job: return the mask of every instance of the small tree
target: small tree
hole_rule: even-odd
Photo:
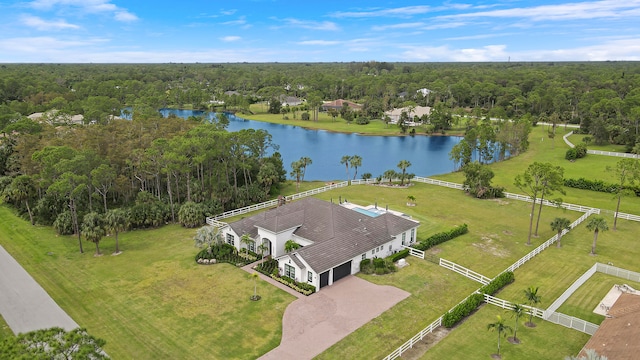
[[[260,254],[262,259],[264,260],[264,254],[268,247],[265,243],[261,243],[257,248]]]
[[[514,328],[512,341],[515,345],[520,343],[520,341],[517,337],[517,329],[519,321],[519,319],[525,312],[525,308],[520,304],[513,304],[512,308],[511,309],[512,314],[515,318]]]
[[[106,235],[105,226],[103,217],[99,214],[94,212],[90,212],[84,216],[83,221],[81,227],[81,232],[85,239],[92,242],[96,245],[96,251],[95,255],[97,256],[101,255],[99,247],[99,243],[102,238]]]
[[[291,163],[291,167],[292,169],[290,173],[290,176],[294,178],[296,181],[296,190],[299,190],[299,187],[301,179],[303,175],[303,165],[301,161],[299,160],[300,161],[295,161]]]
[[[259,276],[257,272],[253,272],[250,276],[254,283],[254,294],[249,298],[253,301],[257,301],[261,299],[262,298],[258,295],[257,294],[257,282],[259,278]]]
[[[219,245],[223,243],[222,235],[219,230],[219,229],[212,226],[207,225],[198,229],[194,238],[195,246],[201,248],[206,247],[209,255],[211,255],[213,245]]]
[[[594,236],[591,251],[591,255],[596,255],[596,248],[598,235],[600,231],[608,231],[608,225],[603,217],[591,217],[588,222],[586,226],[588,230],[594,231]]]
[[[411,166],[413,164],[407,160],[401,160],[397,165],[398,168],[402,171],[401,174],[401,185],[405,184],[404,183],[407,168]]]
[[[506,332],[508,331],[512,331],[511,327],[507,325],[505,325],[504,321],[500,315],[497,315],[497,321],[493,323],[488,324],[487,327],[488,330],[496,330],[498,334],[498,340],[497,355],[500,359],[500,346],[502,334],[504,332],[504,336],[506,336]]]
[[[180,208],[178,212],[178,219],[180,223],[184,226],[188,228],[193,228],[202,225],[204,218],[204,209],[202,205],[191,201],[186,201]]]
[[[249,249],[250,251],[250,246],[251,244],[255,244],[255,242],[250,236],[250,235],[245,233],[241,236],[240,241],[241,244],[244,244],[248,251]]]
[[[556,217],[551,223],[550,225],[552,230],[557,232],[557,241],[556,243],[558,248],[562,247],[561,246],[561,241],[562,233],[564,229],[570,230],[570,220],[569,220],[565,218]]]
[[[121,209],[113,209],[108,211],[105,215],[105,226],[106,230],[110,232],[114,232],[115,236],[115,250],[114,254],[120,254],[119,246],[119,242],[118,238],[119,232],[124,231],[129,227],[129,219],[128,215],[126,211]]]
[[[349,165],[351,160],[351,156],[347,155],[343,155],[340,161],[341,164],[345,165],[346,168],[347,180],[349,180]]]
[[[640,176],[640,165],[637,159],[629,159],[625,158],[618,161],[615,168],[607,167],[608,172],[614,172],[618,181],[617,184],[617,189],[615,193],[615,197],[617,201],[616,209],[614,217],[613,230],[617,231],[617,224],[618,214],[622,197],[635,196],[635,192],[630,188]]]
[[[82,328],[77,328],[70,331],[66,331],[59,327],[55,327],[47,329],[43,329],[8,337],[0,341],[0,358],[6,359],[110,359],[102,349],[106,342],[87,333],[86,329]]]
[[[541,299],[541,298],[538,294],[538,287],[536,287],[530,286],[528,289],[524,290],[525,296],[526,299],[531,307],[533,307],[542,300]],[[533,310],[530,310],[529,315],[529,320],[525,325],[529,327],[535,327],[535,325],[532,321],[533,315]]]
[[[412,195],[408,195],[407,198],[408,204],[413,205],[415,205],[416,197]]]
[[[354,175],[353,178],[355,180],[357,176],[358,168],[359,167],[362,165],[362,157],[358,155],[352,155],[350,159],[350,166],[355,169]]]

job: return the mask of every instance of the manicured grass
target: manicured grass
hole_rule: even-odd
[[[1,342],[6,338],[15,336],[13,332],[9,327],[2,316],[0,314],[0,342]]]
[[[606,156],[588,155],[584,158],[571,162],[564,159],[565,153],[568,148],[561,138],[565,132],[560,128],[556,130],[557,134],[554,143],[546,137],[546,127],[539,126],[534,128],[530,137],[530,149],[517,157],[498,163],[490,165],[495,174],[493,185],[505,187],[507,192],[522,193],[519,189],[513,185],[516,175],[522,174],[532,162],[547,162],[564,167],[564,178],[585,178],[615,183],[615,177],[612,171],[608,171],[607,167],[615,167],[620,158]],[[616,200],[612,194],[595,192],[570,188],[565,187],[566,195],[558,194],[554,197],[561,197],[564,202],[585,205],[604,209],[615,210]],[[640,214],[640,198],[624,198],[619,211],[636,214]],[[465,179],[461,171],[432,177],[444,180],[462,183]],[[544,141],[540,140],[544,137]]]
[[[497,332],[487,330],[487,325],[496,321],[496,316],[499,315],[505,320],[505,324],[513,328],[515,324],[515,320],[508,311],[492,305],[485,304],[475,313],[432,348],[423,355],[420,359],[490,359],[492,354],[497,353]],[[558,325],[537,320],[535,329],[523,326],[527,319],[520,318],[517,330],[517,337],[522,342],[518,345],[510,344],[505,337],[501,339],[501,354],[503,360],[524,359],[561,359],[569,355],[575,355],[589,339],[589,335]],[[513,336],[509,332],[507,337]]]
[[[567,299],[557,311],[569,315],[597,324],[599,324],[604,320],[605,316],[594,313],[593,310],[600,306],[603,299],[612,288],[617,284],[627,284],[635,289],[640,289],[640,284],[613,276],[597,272],[575,292]]]
[[[626,146],[624,145],[606,144],[598,145],[592,142],[591,141],[587,147],[590,150],[608,151],[615,152],[626,152]],[[582,143],[585,137],[593,137],[589,135],[579,134],[575,134],[568,137],[568,140],[575,145]]]
[[[193,259],[197,249],[193,247],[194,230],[172,225],[153,230],[128,232],[120,235],[121,255],[111,256],[115,246],[111,238],[104,239],[101,247],[106,256],[93,257],[93,247],[85,243],[86,254],[80,254],[75,237],[56,236],[50,228],[32,226],[17,217],[5,206],[0,206],[0,242],[25,268],[72,318],[92,334],[107,341],[106,352],[114,358],[154,359],[159,358],[184,358],[186,354],[194,358],[231,358],[238,359],[255,358],[267,352],[279,344],[281,335],[281,321],[285,308],[295,297],[264,282],[258,282],[258,292],[263,298],[258,302],[249,301],[249,296],[253,294],[253,283],[247,273],[229,264],[207,266],[197,265]]]
[[[384,285],[391,285],[409,291],[412,295],[381,315],[357,330],[318,356],[316,359],[373,359],[385,356],[436,319],[443,313],[479,287],[477,283],[427,261],[410,257],[406,259],[409,265],[401,269],[397,273],[381,276],[359,274],[358,276],[374,283]]]

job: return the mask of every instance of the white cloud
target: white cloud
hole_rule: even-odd
[[[22,23],[27,26],[32,27],[38,30],[47,31],[53,30],[74,29],[79,29],[80,26],[66,22],[65,20],[61,20],[47,21],[35,16],[26,15],[21,18]]]
[[[245,25],[247,22],[245,17],[243,16],[236,20],[226,21],[227,22],[222,22],[221,25],[233,26],[238,25]]]
[[[241,37],[239,36],[224,36],[226,37],[221,37],[220,40],[224,42],[233,42],[241,40]]]
[[[409,6],[396,8],[380,9],[365,11],[342,12],[340,11],[329,14],[329,16],[339,18],[358,18],[381,17],[408,17],[414,15],[424,14],[433,10],[430,6],[422,5],[417,6]]]
[[[416,61],[447,61],[470,62],[502,61],[506,61],[509,55],[505,51],[506,45],[489,45],[478,48],[472,48],[452,49],[445,45],[437,47],[424,47],[420,46],[410,47],[402,54],[404,59]]]
[[[274,28],[286,27],[290,27],[301,28],[310,30],[331,31],[336,31],[340,28],[333,22],[327,21],[317,22],[319,21],[301,20],[292,18],[280,19],[282,20],[274,19],[275,20],[280,21],[282,25],[276,26]]]
[[[237,9],[232,9],[228,10],[222,10],[219,12],[223,15],[229,16],[235,14],[237,11]]]
[[[323,46],[329,46],[341,44],[341,42],[340,41],[320,40],[309,40],[305,41],[301,41],[296,43],[296,44],[301,45],[311,45],[316,46],[314,45]]]
[[[10,53],[8,52],[19,53],[34,54],[36,55],[41,54],[45,56],[49,54],[65,54],[70,49],[76,48],[81,49],[93,45],[100,44],[106,42],[106,39],[64,40],[51,37],[22,37],[20,38],[16,38],[0,39],[0,53]],[[68,62],[73,62],[73,59],[67,59]]]
[[[527,18],[535,21],[554,20],[572,20],[585,19],[608,18],[634,18],[640,15],[640,0],[604,0],[600,1],[578,2],[560,4],[513,8],[507,9],[486,11],[440,16],[439,19],[482,18]]]
[[[426,24],[422,22],[413,22],[409,23],[402,23],[386,25],[373,26],[371,30],[378,31],[382,31],[400,29],[411,29],[422,28],[427,25]]]
[[[138,20],[138,17],[130,12],[111,3],[111,0],[36,0],[27,3],[27,6],[37,10],[47,11],[52,10],[59,10],[60,8],[67,7],[77,8],[86,13],[107,13],[112,14],[117,21],[128,22]]]

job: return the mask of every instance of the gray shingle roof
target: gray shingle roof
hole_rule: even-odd
[[[313,244],[301,248],[292,254],[303,258],[316,272],[320,273],[345,262],[361,254],[369,251],[391,240],[392,237],[419,225],[414,221],[388,213],[375,217],[370,217],[353,210],[345,208],[337,204],[313,198],[305,198],[229,224],[238,235],[246,233],[253,237],[257,236],[257,225],[274,233],[295,227],[299,227],[293,232],[298,236],[310,240]]]

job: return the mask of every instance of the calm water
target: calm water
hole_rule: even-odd
[[[355,134],[334,133],[322,130],[308,130],[298,127],[247,120],[230,114],[228,131],[237,131],[243,129],[264,129],[272,135],[273,143],[278,144],[287,172],[291,171],[290,164],[301,157],[306,156],[311,158],[313,163],[306,170],[305,180],[321,180],[326,181],[346,179],[346,168],[340,162],[343,155],[358,155],[362,157],[362,166],[358,168],[358,178],[367,171],[376,177],[390,169],[400,171],[396,166],[400,160],[408,160],[413,165],[406,170],[419,176],[427,176],[454,171],[454,165],[448,155],[453,146],[461,141],[461,137],[441,136],[432,137],[420,135],[413,136],[363,136]],[[166,118],[170,113],[183,118],[191,116],[205,116],[212,118],[213,114],[200,111],[165,109],[160,111]],[[350,178],[354,177],[354,169],[349,169]],[[354,130],[359,126],[353,124]]]

